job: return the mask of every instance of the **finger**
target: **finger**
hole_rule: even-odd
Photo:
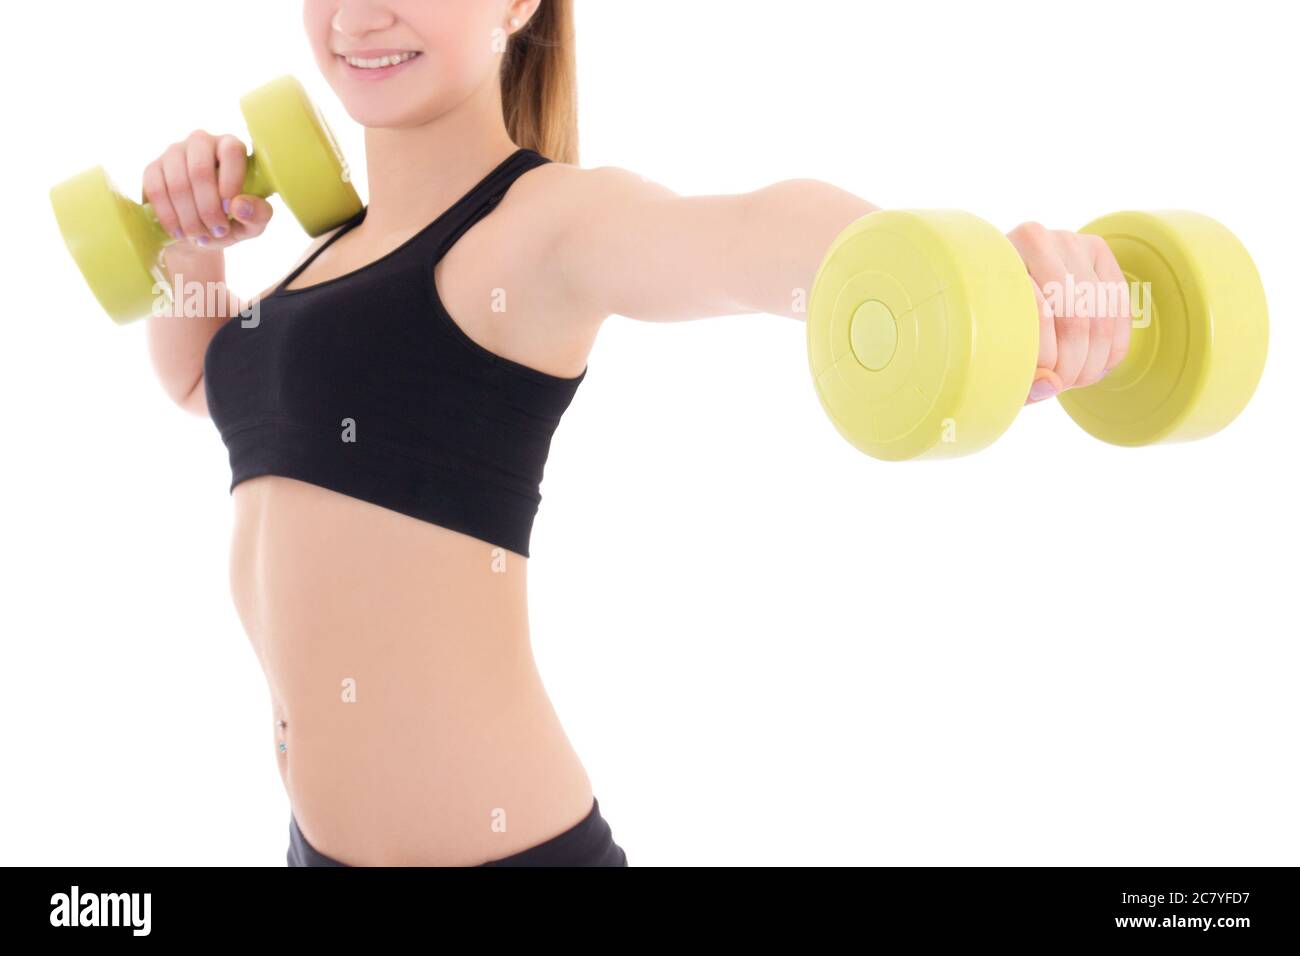
[[[1082,388],[1096,383],[1102,377],[1113,337],[1114,319],[1107,302],[1107,294],[1093,266],[1096,253],[1093,238],[1066,231],[1055,233],[1062,255],[1073,274],[1076,293],[1075,309],[1081,318],[1087,321],[1089,330],[1088,350],[1083,364],[1074,380],[1066,383],[1067,387]]]
[[[187,169],[197,211],[207,233],[213,238],[222,239],[228,234],[227,218],[222,208],[217,182],[215,140],[206,134],[197,133],[188,138],[186,147]]]
[[[178,240],[184,237],[183,229],[168,196],[163,170],[160,160],[146,166],[143,177],[142,192],[144,200],[151,206],[158,221],[167,234]]]
[[[1086,360],[1088,332],[1085,319],[1082,328],[1067,294],[1072,284],[1067,281],[1068,268],[1061,251],[1056,234],[1035,223],[1028,223],[1007,234],[1050,304],[1060,304],[1053,308],[1053,335],[1056,351],[1055,361],[1050,367],[1067,387],[1073,381]]]
[[[1095,236],[1092,242],[1094,269],[1108,291],[1107,302],[1114,319],[1114,328],[1110,351],[1103,370],[1103,377],[1122,361],[1128,351],[1131,339],[1132,321],[1132,304],[1128,281],[1113,252],[1105,241]]]
[[[185,235],[200,245],[211,244],[207,232],[197,211],[189,181],[186,151],[184,144],[176,144],[165,152],[162,160],[163,172],[169,198]]]
[[[1038,367],[1051,369],[1055,366],[1057,358],[1053,312],[1037,281],[1030,276],[1035,295],[1039,328],[1039,348],[1037,360]]]
[[[1054,249],[1062,265],[1058,281],[1062,290],[1062,308],[1055,318],[1058,344],[1058,361],[1055,369],[1065,388],[1075,387],[1089,359],[1092,320],[1091,315],[1094,310],[1080,307],[1079,296],[1082,284],[1094,278],[1088,256],[1075,239],[1073,233],[1057,231],[1050,234]]]
[[[1092,289],[1091,306],[1084,309],[1089,325],[1089,343],[1087,357],[1073,387],[1086,387],[1099,381],[1104,372],[1106,362],[1110,354],[1114,333],[1114,317],[1105,300],[1105,292],[1096,273],[1089,269],[1087,275],[1076,280],[1082,287],[1085,283]]]
[[[236,196],[241,193],[247,170],[247,154],[241,141],[233,135],[223,135],[217,141],[215,150],[217,163],[218,190],[222,200],[223,210],[229,215],[229,207]]]
[[[272,218],[274,210],[272,205],[264,199],[252,195],[240,194],[231,201],[231,214],[234,218],[233,223],[233,239],[240,241],[261,235]]]
[[[1090,322],[1087,318],[1079,317],[1071,307],[1055,317],[1055,332],[1057,340],[1058,360],[1053,369],[1062,381],[1064,388],[1072,388],[1087,360],[1090,329]]]
[[[1030,275],[1030,280],[1034,290],[1038,313],[1039,335],[1039,349],[1036,365],[1041,372],[1055,367],[1057,353],[1053,312],[1036,280]],[[1034,383],[1026,400],[1026,405],[1051,398],[1055,393],[1055,389],[1049,392],[1048,387],[1038,385],[1043,377],[1037,374]],[[1052,379],[1059,383],[1055,374],[1048,372]]]

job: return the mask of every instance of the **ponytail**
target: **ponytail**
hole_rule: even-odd
[[[507,131],[517,146],[531,149],[556,162],[570,164],[578,163],[577,88],[573,0],[543,0],[526,26],[510,37],[503,58],[501,80],[503,110]]]

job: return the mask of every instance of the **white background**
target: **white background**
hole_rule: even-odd
[[[1226,222],[1254,253],[1274,317],[1270,362],[1254,402],[1229,430],[1203,443],[1125,451],[1091,440],[1054,404],[1030,408],[992,450],[957,462],[883,464],[856,453],[824,418],[809,382],[801,323],[765,315],[661,326],[611,319],[552,449],[530,565],[533,635],[544,679],[631,864],[1298,864],[1299,858],[1295,620],[1296,460],[1295,23],[1278,2],[738,2],[579,0],[583,164],[625,166],[684,193],[741,192],[786,178],[823,178],[884,206],[957,206],[1008,229],[1029,218],[1066,229],[1118,208],[1192,207]],[[7,8],[3,71],[6,205],[3,388],[3,602],[0,606],[0,859],[7,864],[283,864],[289,810],[265,735],[266,688],[227,594],[228,464],[214,426],[174,409],[152,379],[141,325],[119,329],[101,315],[62,247],[45,196],[53,182],[99,162],[133,195],[144,163],[195,127],[242,133],[237,96],[282,72],[304,78],[360,171],[362,137],[314,70],[294,2],[61,1]],[[231,282],[250,295],[283,275],[308,241],[285,214],[263,240],[231,253]]]

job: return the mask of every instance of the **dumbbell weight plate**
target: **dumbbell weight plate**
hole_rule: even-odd
[[[310,236],[316,237],[338,226],[361,210],[361,201],[352,183],[349,169],[328,126],[295,77],[283,76],[264,85],[241,98],[240,104],[250,135],[257,172],[280,197]]]
[[[318,236],[346,221],[360,211],[361,204],[344,161],[327,126],[296,79],[287,75],[258,88],[240,101],[249,128],[253,154],[249,157],[242,192],[264,197],[277,193],[311,236]],[[133,202],[116,190],[102,168],[96,167],[56,185],[50,192],[51,203],[64,241],[98,301],[116,322],[125,323],[152,313],[155,305],[166,303],[168,296],[160,261],[161,250],[173,240],[161,228],[151,207]]]
[[[809,301],[807,328],[810,365],[820,402],[841,434],[864,453],[883,460],[957,456],[977,451],[1000,437],[1023,406],[1035,371],[1039,335],[1033,286],[1015,248],[994,226],[968,213],[954,210],[890,210],[873,213],[852,224],[836,239],[817,274]]]
[[[1103,380],[1089,388],[1068,390],[1058,398],[1069,415],[1090,434],[1109,443],[1130,446],[1207,437],[1230,423],[1248,403],[1262,374],[1268,343],[1267,305],[1260,277],[1246,249],[1228,229],[1207,216],[1185,211],[1121,212],[1095,220],[1080,231],[1105,238],[1139,300],[1149,311],[1136,317],[1126,358]]]
[[[166,299],[167,282],[156,253],[169,239],[144,207],[128,200],[116,189],[103,167],[93,167],[51,188],[50,197],[60,231],[69,250],[100,304],[115,321],[124,322],[149,313],[158,299]]]

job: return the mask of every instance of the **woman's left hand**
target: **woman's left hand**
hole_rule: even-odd
[[[1052,231],[1033,221],[1017,227],[1007,235],[1026,265],[1033,282],[1039,311],[1040,339],[1037,373],[1026,404],[1046,400],[1066,389],[1088,387],[1104,378],[1124,357],[1129,345],[1132,315],[1128,283],[1108,245],[1100,237],[1064,231]]]

